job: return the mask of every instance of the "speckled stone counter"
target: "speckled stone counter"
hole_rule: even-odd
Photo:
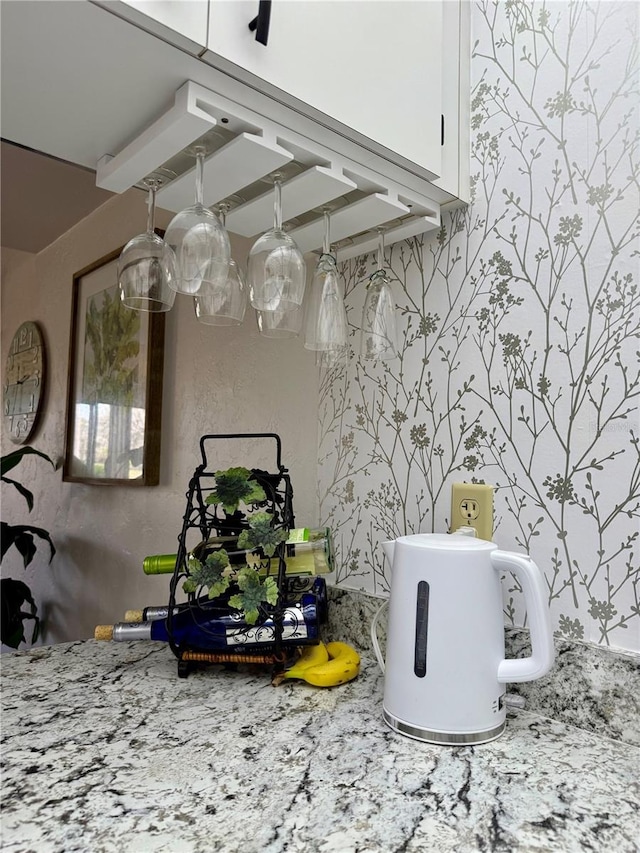
[[[509,718],[505,734],[495,742],[475,747],[435,747],[409,740],[389,730],[381,718],[382,678],[374,661],[364,656],[360,677],[345,686],[324,690],[295,682],[272,688],[267,673],[234,673],[211,667],[179,680],[175,660],[166,645],[154,643],[109,644],[86,640],[2,657],[2,850],[39,853],[181,851],[264,853],[356,853],[502,851],[599,851],[615,853],[638,851],[640,838],[639,784],[640,748],[526,711]]]

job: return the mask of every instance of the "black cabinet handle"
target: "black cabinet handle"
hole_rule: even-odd
[[[258,14],[248,25],[249,29],[256,32],[255,39],[266,47],[268,40],[270,19],[271,7],[271,0],[260,0]]]

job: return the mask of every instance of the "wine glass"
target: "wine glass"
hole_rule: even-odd
[[[165,233],[165,240],[175,251],[177,262],[178,275],[174,282],[174,288],[178,293],[194,295],[205,282],[209,288],[223,288],[227,279],[230,255],[230,244],[228,234],[214,213],[204,206],[204,164],[206,149],[202,146],[197,146],[194,150],[196,158],[196,186],[195,203],[174,216]]]
[[[161,177],[153,176],[144,181],[148,189],[148,208],[147,231],[131,239],[124,247],[119,257],[117,265],[118,284],[122,305],[131,309],[150,312],[162,312],[170,310],[175,300],[175,282],[177,274],[175,254],[168,244],[154,232],[155,202],[157,189],[164,183]]]
[[[294,308],[287,310],[264,311],[256,310],[257,325],[261,335],[268,338],[293,338],[298,337],[302,328],[304,313],[303,306],[299,305]]]
[[[274,227],[261,236],[254,244],[249,254],[248,268],[249,295],[252,306],[257,310],[286,312],[302,305],[306,281],[306,265],[302,254],[294,241],[282,228],[281,175],[277,172],[274,176]]]
[[[208,325],[224,326],[239,325],[243,322],[247,304],[247,289],[241,270],[233,258],[229,258],[227,278],[222,287],[214,286],[210,280],[203,281],[198,291],[194,296],[194,306],[197,319],[201,322]],[[219,205],[219,212],[221,224],[225,228],[228,205]]]
[[[390,280],[384,270],[383,251],[383,234],[379,232],[378,243],[377,269],[371,276],[367,285],[367,292],[362,316],[360,354],[363,359],[372,360],[387,360],[397,357],[397,337],[395,305],[391,288]]]
[[[318,351],[346,350],[348,337],[348,321],[342,293],[342,287],[337,268],[336,259],[330,252],[330,211],[324,210],[325,229],[323,247],[323,252],[320,256],[313,277],[310,296],[308,300],[305,321],[305,349]]]

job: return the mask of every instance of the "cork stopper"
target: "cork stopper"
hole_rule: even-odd
[[[95,640],[102,641],[111,641],[113,638],[113,625],[99,625],[95,627],[94,636]]]
[[[143,610],[127,610],[125,613],[124,621],[130,623],[139,623],[143,621]]]

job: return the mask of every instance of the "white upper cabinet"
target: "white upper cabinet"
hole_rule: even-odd
[[[210,0],[208,49],[201,57],[210,64],[311,117],[334,130],[345,132],[360,144],[411,168],[428,179],[441,176],[442,26],[444,4],[439,0],[276,0],[271,5],[267,46],[258,41],[248,25],[258,14],[258,0]]]
[[[117,15],[182,49],[198,56],[206,45],[208,28],[209,0],[96,0],[96,5],[100,5]]]
[[[447,45],[442,58],[442,129],[443,139],[441,173],[434,185],[450,194],[457,201],[468,203],[470,199],[470,64],[471,60],[470,41],[470,13],[469,0],[445,0],[443,8],[443,45]]]
[[[360,161],[376,169],[384,162],[396,179],[400,173],[415,176],[423,193],[428,182],[433,199],[443,204],[469,200],[469,130],[470,0],[272,0],[266,46],[249,26],[259,13],[260,0],[91,0],[95,4],[190,55],[206,69],[225,75],[226,82],[217,90],[253,109],[262,110],[260,98],[270,98],[264,114],[303,132],[325,141],[332,139],[335,150],[352,157],[356,145]],[[206,74],[190,73],[190,77],[207,84]]]
[[[213,194],[206,204],[232,203],[228,224],[237,233],[252,236],[271,226],[271,204],[265,183],[273,170],[283,171],[283,208],[295,239],[310,252],[322,248],[322,206],[332,206],[332,235],[342,259],[375,250],[380,229],[387,245],[439,227],[441,207],[469,200],[469,0],[273,0],[267,46],[257,41],[248,25],[258,12],[258,0],[158,3],[149,0],[3,3],[1,40],[3,73],[2,114],[4,139],[98,171],[97,185],[121,193],[162,167],[175,176],[159,193],[159,206],[177,211],[193,193],[193,158],[189,151],[196,139],[207,138],[207,186]],[[37,6],[38,27],[33,26],[32,7]]]

